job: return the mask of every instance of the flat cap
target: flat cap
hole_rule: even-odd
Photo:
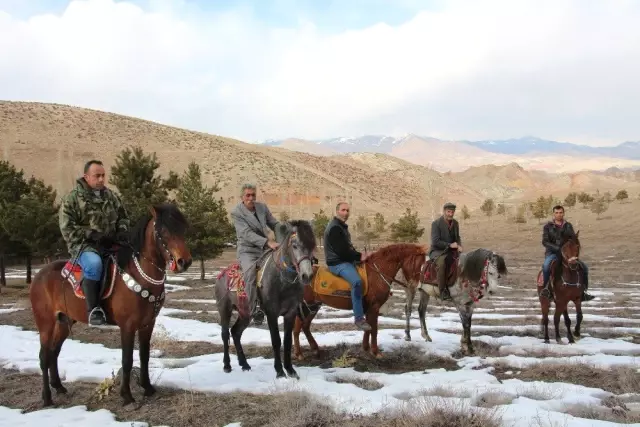
[[[456,205],[450,202],[448,202],[444,204],[443,209],[444,210],[450,209],[454,210],[456,209]]]

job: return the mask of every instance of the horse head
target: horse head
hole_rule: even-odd
[[[315,235],[309,222],[304,220],[294,220],[287,222],[281,222],[277,224],[275,232],[276,240],[280,245],[279,249],[280,257],[278,264],[285,266],[292,264],[301,281],[305,285],[310,285],[314,273],[313,271],[312,260],[316,245]]]
[[[563,264],[567,261],[568,266],[572,267],[578,262],[580,251],[579,231],[575,233],[575,237],[565,237],[565,238],[561,247],[561,252],[563,260]]]
[[[157,252],[169,267],[170,270],[176,273],[181,273],[186,271],[192,263],[192,256],[186,243],[185,234],[188,227],[187,221],[182,213],[177,206],[171,203],[164,203],[150,207],[149,209],[153,223],[153,241],[156,246]]]

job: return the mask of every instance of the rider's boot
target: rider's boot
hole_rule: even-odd
[[[543,287],[540,292],[540,296],[544,297],[551,301],[553,301],[553,295],[550,286],[550,281],[548,281],[544,283]]]
[[[449,288],[446,282],[446,263],[443,263],[438,269],[437,275],[439,287],[440,297],[442,301],[451,301],[452,299]]]
[[[594,299],[596,297],[592,295],[587,293],[588,289],[588,283],[585,283],[583,288],[581,300],[584,301],[589,301]]]
[[[252,318],[255,325],[258,326],[262,325],[265,315],[264,311],[261,309],[260,304],[258,300],[258,298],[256,298],[256,303],[254,307],[254,309],[252,313]]]
[[[88,314],[88,322],[89,326],[101,326],[106,324],[106,316],[99,303],[100,299],[99,291],[100,292],[99,282],[94,280],[90,280],[86,278],[83,278],[81,284],[83,292],[85,296]]]

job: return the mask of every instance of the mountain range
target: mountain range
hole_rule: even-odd
[[[239,190],[244,182],[257,183],[259,200],[266,201],[275,216],[285,211],[293,218],[310,218],[321,209],[330,214],[339,200],[351,201],[354,214],[374,215],[380,211],[391,222],[410,208],[426,220],[436,215],[445,201],[453,201],[472,210],[479,208],[485,198],[492,197],[498,203],[515,204],[551,194],[562,199],[570,191],[613,192],[625,188],[633,198],[640,190],[640,173],[634,170],[634,160],[627,159],[601,171],[557,172],[563,167],[562,158],[575,160],[575,156],[559,155],[546,159],[554,173],[528,169],[521,163],[513,160],[517,155],[490,152],[468,143],[443,141],[408,135],[401,139],[385,138],[342,139],[342,145],[390,148],[387,153],[365,152],[344,148],[339,142],[327,141],[319,144],[301,140],[288,140],[284,143],[253,144],[217,135],[192,131],[113,113],[50,103],[0,101],[0,160],[7,160],[26,173],[37,177],[54,186],[60,196],[70,189],[81,174],[84,162],[93,158],[104,160],[108,175],[121,149],[139,145],[146,153],[154,153],[161,165],[158,172],[166,176],[170,169],[181,174],[192,160],[201,166],[204,185],[217,186],[216,195],[223,198],[229,211],[239,202]],[[606,158],[591,156],[582,159],[601,169]],[[443,173],[432,165],[450,166]],[[535,158],[524,156],[524,164],[535,162]],[[322,152],[303,152],[310,147]],[[446,171],[452,166],[459,171]]]
[[[261,145],[279,147],[321,155],[329,155],[349,153],[380,153],[392,155],[414,163],[432,167],[440,171],[460,171],[472,166],[479,166],[485,164],[507,164],[515,162],[528,169],[561,172],[584,170],[603,170],[610,167],[627,168],[640,168],[640,141],[628,141],[612,147],[597,147],[547,140],[531,136],[502,140],[466,141],[448,141],[411,134],[398,137],[379,135],[366,135],[358,137],[344,137],[316,140],[307,140],[295,138],[262,141]]]

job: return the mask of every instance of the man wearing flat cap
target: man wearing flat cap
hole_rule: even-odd
[[[444,204],[443,209],[443,215],[439,218],[433,221],[431,227],[431,245],[429,254],[429,258],[435,261],[438,270],[438,280],[440,295],[442,300],[452,300],[446,280],[448,272],[454,257],[455,251],[462,251],[461,241],[458,222],[453,218],[456,208],[455,204],[449,202]]]

